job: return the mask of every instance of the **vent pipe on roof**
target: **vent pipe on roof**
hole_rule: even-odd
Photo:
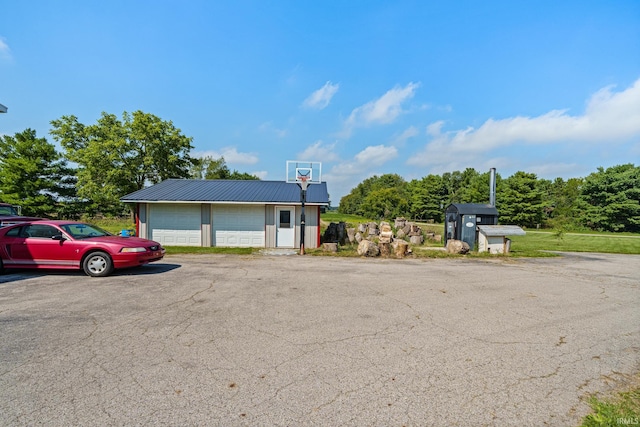
[[[489,203],[491,206],[495,207],[496,203],[496,168],[491,168],[490,171],[490,182],[489,180],[490,192]]]

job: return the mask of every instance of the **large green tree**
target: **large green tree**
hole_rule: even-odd
[[[575,228],[580,225],[579,220],[580,215],[576,215],[578,208],[578,199],[580,194],[583,178],[572,178],[565,180],[559,177],[552,181],[542,179],[538,180],[538,187],[543,195],[543,209],[545,217],[545,225],[552,227],[564,227]]]
[[[0,139],[0,199],[4,202],[21,205],[24,214],[38,216],[60,216],[63,211],[63,202],[70,202],[75,196],[75,179],[73,171],[67,164],[55,147],[44,138],[37,138],[35,130],[27,129],[12,136],[3,135]]]
[[[413,180],[407,184],[407,191],[411,218],[418,220],[433,220],[440,223],[443,219],[444,205],[446,198],[444,182],[441,176],[430,174],[419,180]]]
[[[192,159],[192,165],[190,169],[190,177],[194,179],[212,179],[235,180],[260,180],[257,176],[244,172],[239,172],[236,170],[230,171],[223,156],[217,159],[210,156],[206,156],[204,157],[197,157]]]
[[[581,191],[580,200],[581,216],[583,223],[591,228],[612,231],[640,232],[640,168],[630,164],[624,164],[605,169],[600,167],[597,172],[590,174],[584,181]]]
[[[536,226],[542,222],[543,216],[543,211],[542,192],[538,187],[538,182],[536,174],[519,171],[501,182],[500,190],[497,194],[496,204],[500,215],[498,220],[503,224],[514,224],[522,226],[531,227]]]
[[[406,193],[407,183],[399,174],[385,174],[380,176],[376,175],[366,179],[357,186],[347,195],[342,198],[338,209],[339,213],[352,214],[366,216],[380,217],[380,211],[377,207],[374,208],[366,205],[373,200],[379,201],[381,194],[392,194],[397,195],[406,201]],[[370,194],[379,190],[384,190],[387,189],[393,189],[392,193],[379,193],[368,200],[365,200]],[[408,209],[408,203],[404,203],[400,215],[404,216],[409,214]],[[384,213],[382,216],[387,217]],[[376,202],[376,206],[380,205]]]
[[[189,155],[192,138],[186,136],[169,121],[165,121],[154,115],[140,111],[136,111],[131,114],[124,112],[121,120],[112,114],[103,113],[95,124],[87,125],[80,123],[75,115],[65,116],[51,122],[52,127],[51,134],[64,147],[66,158],[78,165],[78,194],[92,202],[92,206],[95,211],[110,214],[122,213],[123,207],[118,200],[124,195],[169,178],[188,178],[191,159]]]

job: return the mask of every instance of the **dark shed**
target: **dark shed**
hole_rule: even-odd
[[[494,205],[486,204],[458,203],[460,204],[452,204],[447,207],[445,211],[445,246],[449,239],[461,240],[467,242],[473,251],[477,240],[477,225],[498,225],[498,212]]]

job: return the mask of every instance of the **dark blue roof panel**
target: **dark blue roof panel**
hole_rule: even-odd
[[[282,181],[242,180],[201,180],[179,179],[168,179],[152,186],[136,191],[121,198],[121,202],[225,202],[250,203],[300,203],[300,187],[296,184]],[[326,183],[308,185],[306,202],[314,204],[329,204],[329,198]]]

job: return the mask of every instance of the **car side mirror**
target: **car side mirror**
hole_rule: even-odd
[[[63,241],[67,239],[61,234],[57,235],[55,235],[51,237],[54,240]]]

